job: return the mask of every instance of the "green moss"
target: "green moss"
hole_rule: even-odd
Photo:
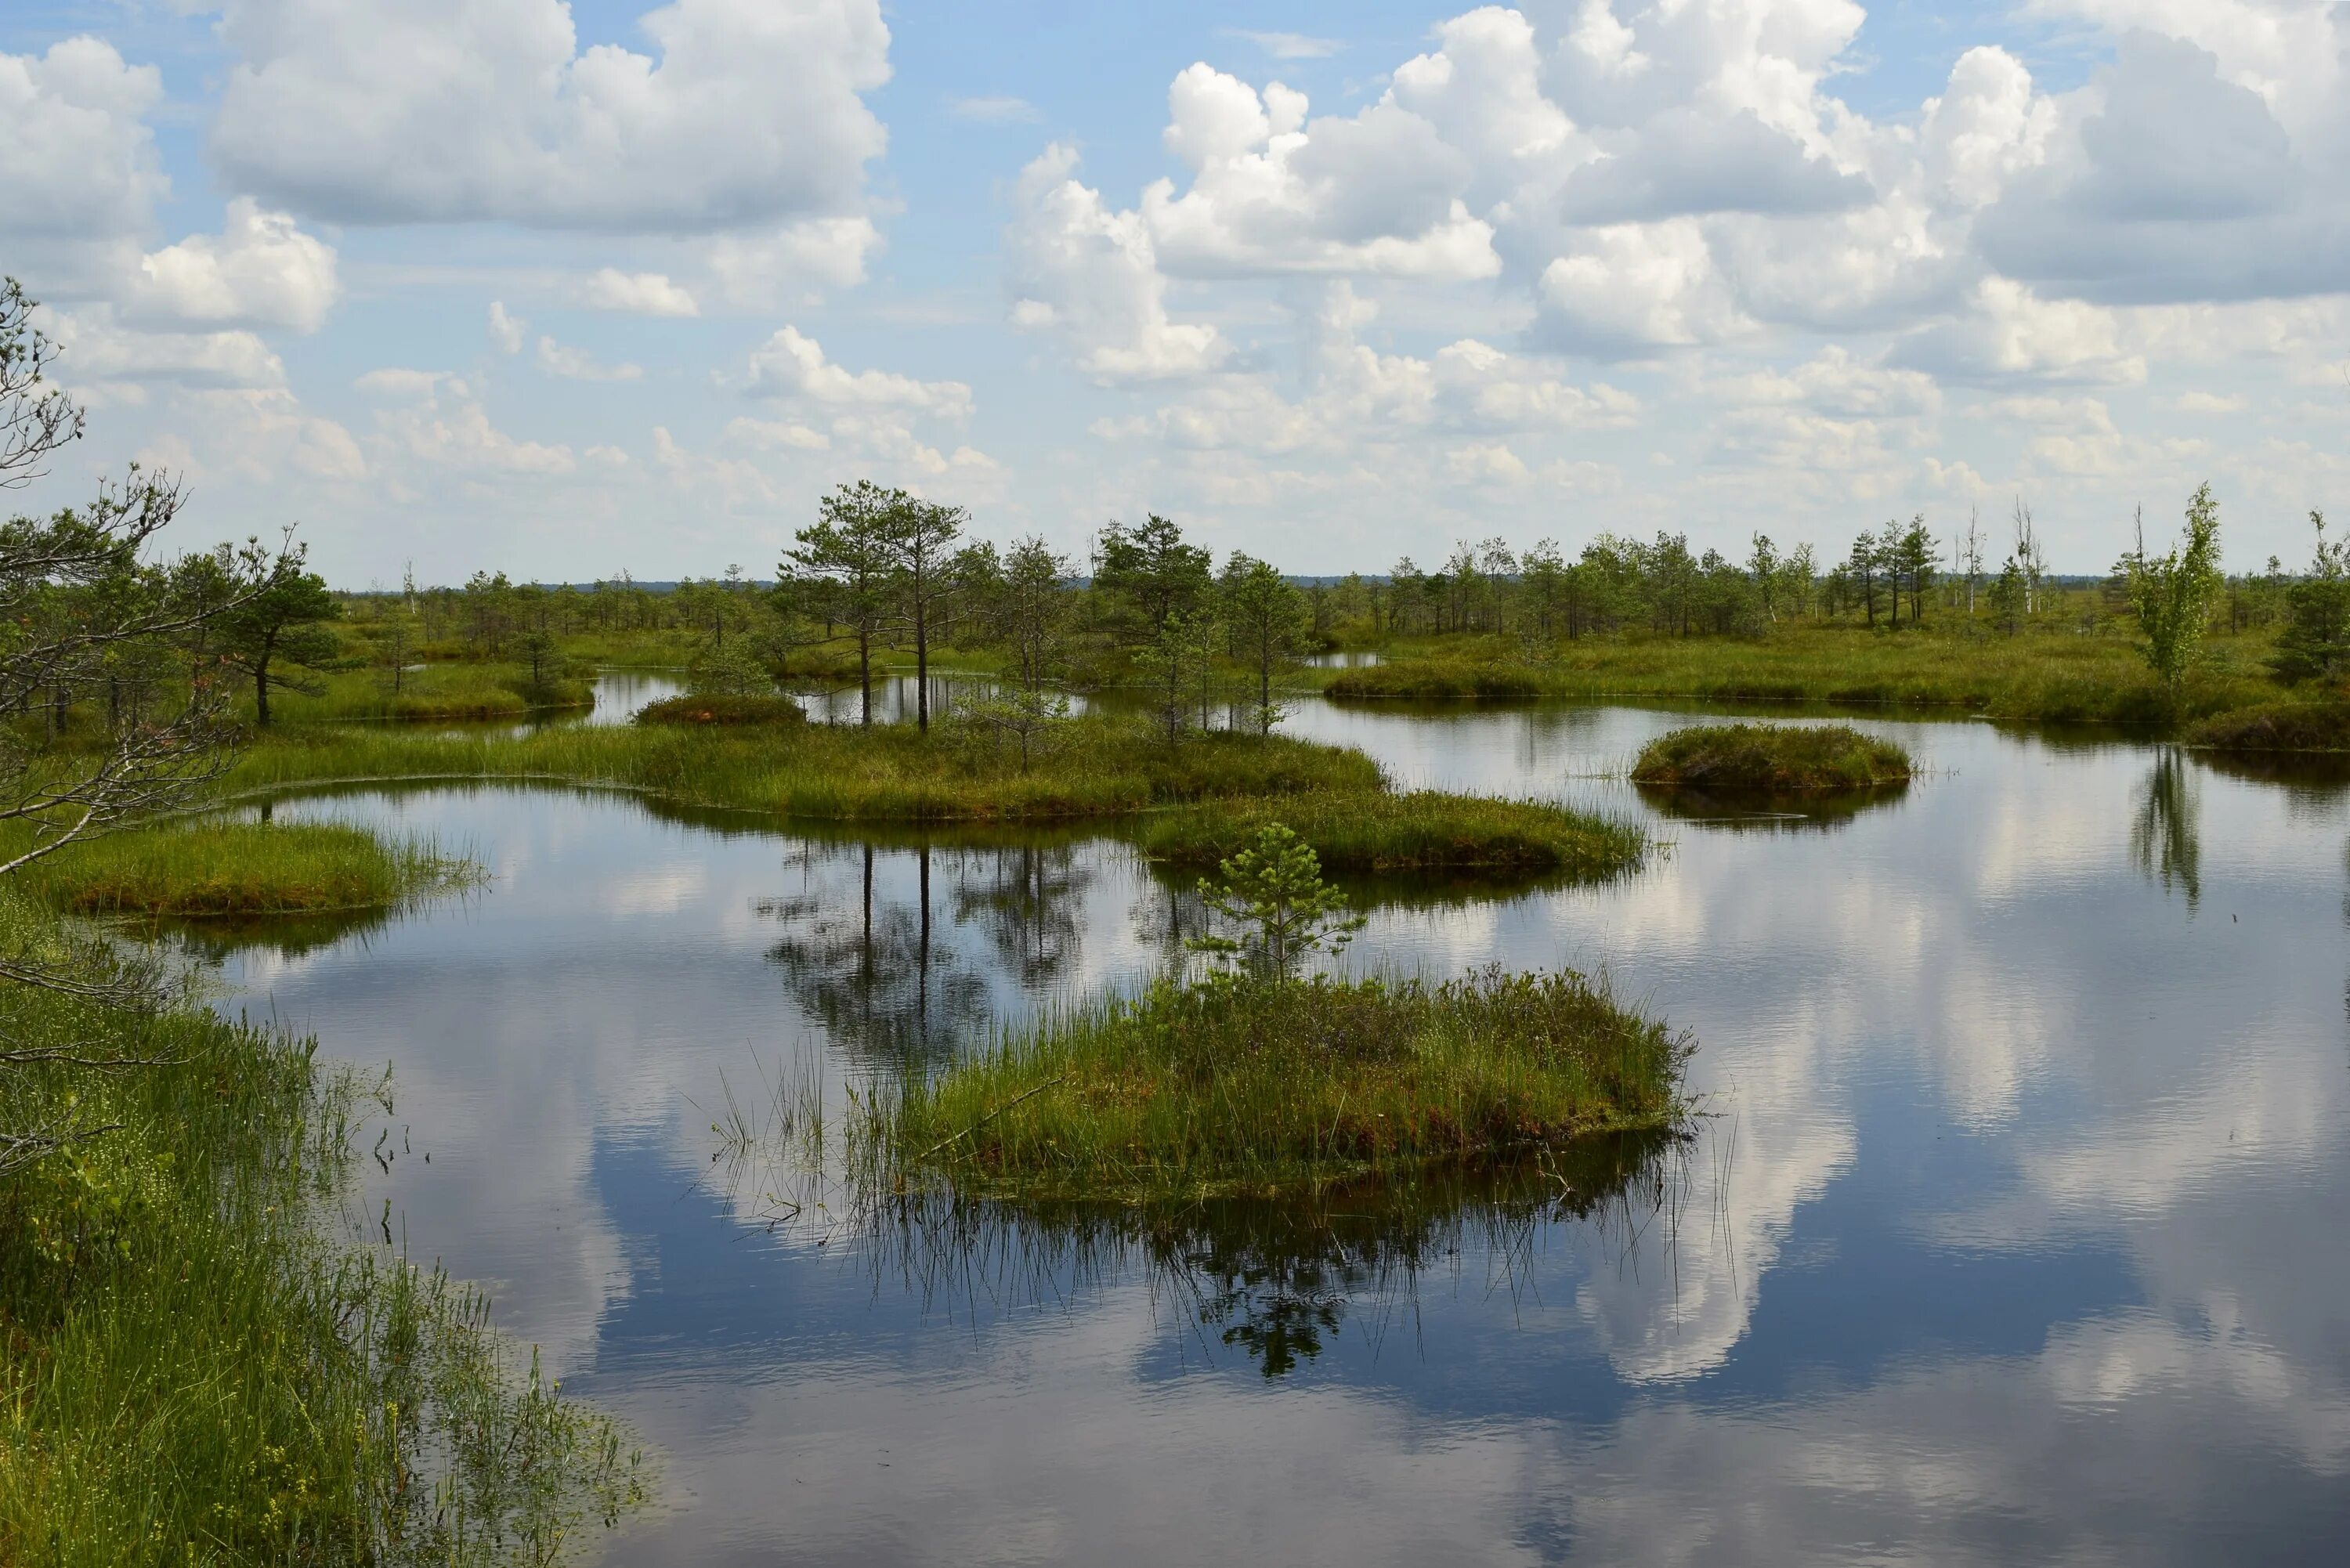
[[[1659,737],[1643,748],[1631,774],[1637,783],[1650,785],[1773,792],[1866,788],[1908,779],[1915,769],[1903,748],[1843,725],[1806,726],[1731,724],[1691,726]]]
[[[1222,1194],[1309,1191],[1333,1181],[1437,1167],[1475,1168],[1594,1133],[1666,1127],[1677,1118],[1685,1044],[1575,973],[1512,975],[1492,970],[1439,985],[1388,981],[1247,983],[1189,989],[1163,981],[1139,996],[1059,1015],[903,1092],[880,1138],[908,1179],[943,1178],[958,1193],[1137,1201]]]

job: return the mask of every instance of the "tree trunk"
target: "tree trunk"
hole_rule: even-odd
[[[861,724],[869,727],[872,722],[872,684],[870,670],[869,630],[864,623],[860,623],[858,633],[860,666]]]
[[[927,735],[930,713],[927,677],[927,628],[926,608],[919,596],[915,603],[915,624],[918,693],[918,731]]]

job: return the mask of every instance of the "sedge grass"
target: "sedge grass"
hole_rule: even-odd
[[[1577,973],[1506,974],[1494,968],[1437,985],[1386,979],[1188,987],[1162,980],[1139,995],[1057,1013],[929,1079],[915,1080],[873,1114],[887,1120],[869,1140],[909,1181],[941,1179],[959,1195],[1129,1202],[1311,1191],[1334,1182],[1438,1168],[1476,1168],[1592,1134],[1666,1128],[1678,1118],[1686,1044]]]
[[[1864,789],[1908,781],[1915,770],[1910,757],[1900,746],[1843,725],[1798,726],[1742,724],[1686,726],[1659,737],[1643,748],[1631,772],[1634,782],[1648,785],[1777,793],[1819,790]]]
[[[428,838],[380,836],[359,827],[334,823],[278,824],[206,818],[186,823],[168,823],[74,844],[26,867],[19,882],[36,899],[61,912],[88,917],[247,917],[390,909],[480,879],[479,867],[446,855]]]
[[[612,1424],[558,1393],[490,1328],[481,1295],[330,1224],[348,1189],[353,1136],[367,1087],[317,1063],[314,1045],[181,1007],[132,1012],[14,984],[0,988],[0,1023],[18,1061],[0,1070],[0,1126],[78,1127],[91,1134],[0,1179],[0,1562],[83,1567],[270,1563],[474,1563],[550,1561],[583,1531],[642,1501],[647,1481]],[[96,970],[112,961],[14,895],[0,894],[0,946],[11,958]],[[45,1052],[142,1061],[111,1070],[24,1056]]]

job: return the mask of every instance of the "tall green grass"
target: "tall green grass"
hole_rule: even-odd
[[[867,1139],[908,1180],[942,1178],[959,1194],[1138,1202],[1218,1195],[1309,1192],[1332,1182],[1442,1166],[1474,1168],[1592,1133],[1666,1127],[1676,1119],[1686,1044],[1576,973],[1505,974],[1495,968],[1437,985],[1386,979],[1187,987],[1164,980],[1134,999],[1110,1001],[1054,1015],[931,1078],[910,1082]]]
[[[313,1046],[186,1008],[134,1012],[14,985],[0,988],[0,1019],[9,1050],[143,1060],[113,1069],[25,1059],[0,1068],[0,1126],[102,1128],[0,1181],[0,1562],[60,1565],[548,1562],[588,1528],[641,1503],[648,1481],[617,1428],[557,1392],[490,1329],[480,1295],[331,1227],[348,1187],[351,1139],[366,1087],[316,1063]],[[0,951],[94,970],[109,963],[16,897],[0,894]]]
[[[257,916],[388,909],[478,880],[483,873],[475,863],[445,855],[432,840],[417,837],[384,837],[359,827],[332,823],[274,824],[214,818],[160,825],[71,845],[26,867],[18,878],[28,893],[55,909],[81,916]]]
[[[1909,780],[1915,769],[1908,753],[1898,745],[1844,725],[1740,724],[1688,726],[1650,740],[1638,755],[1630,776],[1638,784],[1704,789],[1775,792],[1868,788]]]

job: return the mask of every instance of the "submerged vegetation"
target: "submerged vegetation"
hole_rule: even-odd
[[[1908,781],[1913,774],[1912,761],[1902,747],[1844,725],[1795,726],[1742,723],[1683,727],[1652,740],[1641,752],[1630,774],[1637,784],[1659,786],[1685,786],[1711,791],[1784,792],[1863,789]]]

